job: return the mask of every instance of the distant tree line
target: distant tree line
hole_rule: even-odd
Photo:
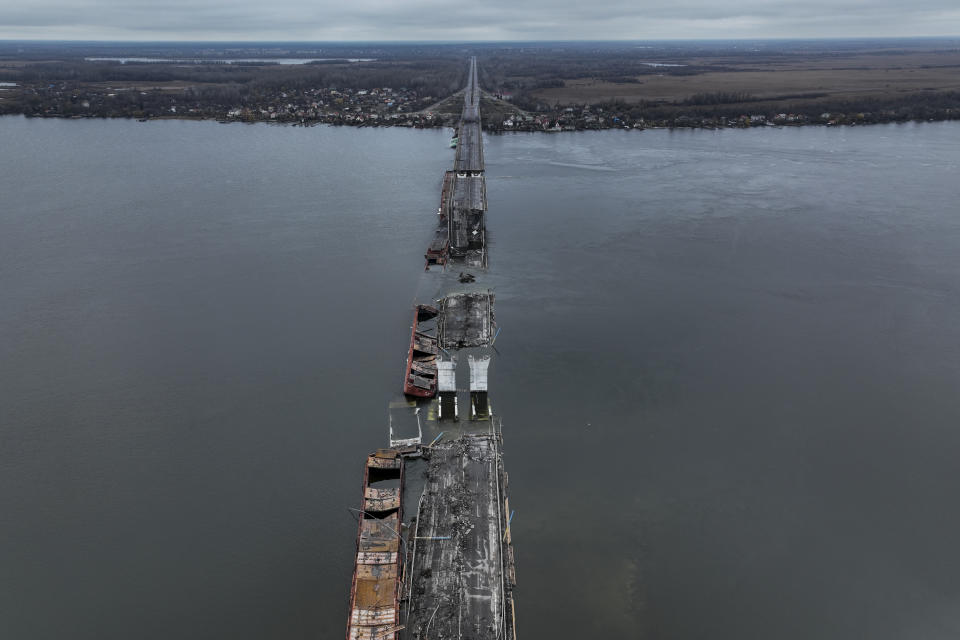
[[[818,97],[814,99],[751,100],[737,103],[685,101],[677,103],[659,102],[646,102],[627,104],[620,100],[604,101],[595,105],[611,112],[621,113],[632,120],[672,120],[682,117],[700,119],[724,118],[735,119],[741,116],[755,114],[769,115],[782,113],[802,115],[812,120],[818,120],[823,113],[853,115],[863,114],[862,122],[873,122],[940,119],[960,119],[960,92],[955,91],[916,93],[894,97],[863,97],[848,99]]]
[[[244,95],[287,89],[332,88],[372,89],[378,87],[405,87],[422,94],[442,97],[457,91],[465,81],[466,66],[462,60],[440,58],[402,61],[283,65],[269,64],[249,65],[213,63],[180,65],[156,63],[139,64],[135,63],[73,61],[29,63],[6,73],[4,77],[24,85],[38,85],[64,83],[79,85],[90,83],[136,83],[141,84],[179,82],[191,85],[228,85],[217,87],[214,92]]]

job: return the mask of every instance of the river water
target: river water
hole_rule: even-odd
[[[959,482],[960,391],[960,123],[840,128],[622,132],[487,136],[490,262],[501,335],[491,377],[491,401],[503,420],[518,573],[518,632],[528,640],[606,635],[633,638],[955,638],[960,632]],[[357,505],[365,453],[387,442],[386,405],[401,384],[411,302],[417,294],[443,172],[452,165],[449,132],[167,122],[35,120],[0,118],[0,601],[0,637],[37,640],[139,638],[340,638],[345,627],[355,530],[348,508]]]

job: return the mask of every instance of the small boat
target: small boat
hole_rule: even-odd
[[[456,148],[458,144],[458,137],[454,136],[456,137],[451,138],[450,144],[450,148]]]
[[[420,324],[438,317],[439,311],[428,305],[417,305],[415,309],[412,329],[404,380],[404,393],[411,396],[428,398],[435,396],[437,385],[437,359],[439,352],[439,345],[438,338],[419,330]]]

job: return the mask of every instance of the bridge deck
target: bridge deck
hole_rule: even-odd
[[[484,171],[484,164],[480,123],[478,121],[472,122],[462,121],[461,123],[454,169],[459,172],[479,172]]]
[[[487,209],[485,180],[483,175],[471,175],[462,177],[458,176],[454,179],[452,193],[451,206],[458,209],[469,210],[483,211]]]
[[[405,624],[404,638],[453,638],[485,640],[508,637],[510,606],[505,600],[504,509],[501,494],[502,475],[498,436],[491,434],[468,435],[434,446],[429,454],[426,482],[415,528],[414,548],[410,572],[412,598]]]

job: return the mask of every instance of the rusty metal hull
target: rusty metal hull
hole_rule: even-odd
[[[437,368],[436,361],[439,350],[438,339],[417,330],[420,322],[429,317],[435,317],[437,310],[426,305],[417,305],[414,311],[413,322],[404,379],[404,391],[406,395],[425,398],[433,397],[436,393],[437,383]]]
[[[362,507],[359,512],[355,567],[351,586],[350,609],[345,640],[396,640],[399,629],[399,589],[403,564],[399,533],[402,520],[403,459],[396,450],[382,449],[368,456],[364,474]],[[393,479],[399,480],[397,487],[379,488],[371,486],[374,482]]]

